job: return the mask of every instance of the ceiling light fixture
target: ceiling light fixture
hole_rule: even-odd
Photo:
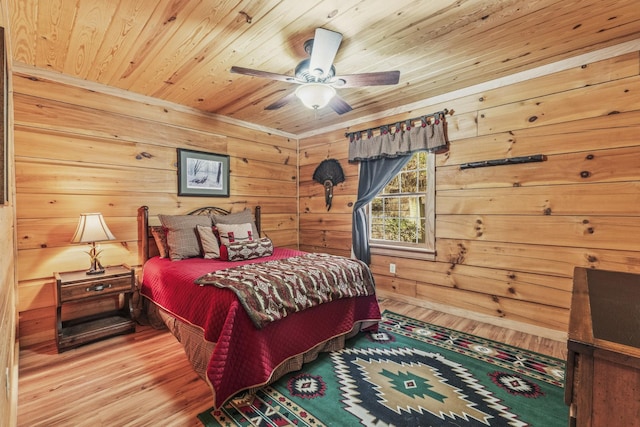
[[[326,106],[336,94],[336,90],[332,87],[326,84],[318,83],[308,83],[300,86],[296,89],[295,94],[307,108],[317,110]]]

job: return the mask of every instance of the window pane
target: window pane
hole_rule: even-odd
[[[386,216],[393,215],[397,213],[399,209],[399,198],[395,197],[388,197],[383,199],[384,208],[384,212]]]
[[[402,174],[401,189],[399,190],[403,193],[410,193],[415,192],[418,187],[417,184],[417,178],[418,176],[416,171],[407,172]]]
[[[396,176],[385,187],[382,192],[384,194],[390,194],[397,193],[399,188],[399,178],[400,177]]]
[[[420,170],[416,172],[418,174],[416,190],[419,192],[425,192],[427,188],[427,174],[426,170]]]
[[[374,239],[383,239],[384,237],[384,229],[383,222],[377,222],[371,224],[371,238]]]
[[[406,219],[401,221],[400,228],[400,232],[399,241],[411,243],[416,241],[416,220],[411,220]]]
[[[427,153],[425,152],[419,152],[418,154],[417,152],[418,164],[417,168],[419,169],[422,169],[426,171],[427,163]]]
[[[380,217],[384,216],[383,206],[382,201],[383,200],[379,198],[375,198],[371,203],[370,208],[371,216],[374,217]]]
[[[394,218],[387,218],[384,223],[384,230],[383,239],[388,240],[396,240],[396,236],[398,235],[398,220]]]
[[[407,164],[374,199],[369,205],[370,223],[370,238],[380,242],[399,243],[407,245],[425,246],[426,241],[427,229],[426,206],[427,198],[426,194],[428,181],[427,159],[428,153],[420,152],[414,154]]]
[[[419,157],[415,155],[414,155],[407,164],[404,169],[405,170],[414,170],[418,168],[419,166]]]

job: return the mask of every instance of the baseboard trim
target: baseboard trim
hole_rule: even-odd
[[[561,331],[507,319],[490,316],[468,310],[423,300],[380,290],[376,290],[379,297],[407,303],[420,307],[474,320],[492,325],[554,340],[562,342],[566,342],[569,334],[565,331]]]

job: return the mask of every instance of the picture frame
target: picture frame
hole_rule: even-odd
[[[230,177],[230,161],[228,155],[220,154],[177,148],[178,186],[178,196],[185,196],[216,197],[229,197],[230,191],[229,179]]]

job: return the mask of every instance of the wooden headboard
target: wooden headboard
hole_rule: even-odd
[[[149,206],[141,206],[138,210],[138,236],[139,258],[139,265],[143,265],[146,260],[159,254],[155,241],[150,232],[149,215]],[[188,215],[226,215],[232,213],[225,209],[217,207],[202,207],[185,214]],[[261,233],[261,210],[260,206],[256,206],[254,210],[254,220],[259,236]]]

